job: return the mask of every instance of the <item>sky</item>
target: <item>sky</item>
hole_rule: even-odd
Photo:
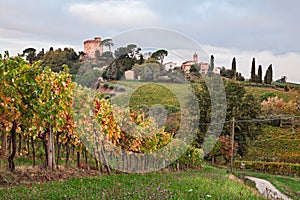
[[[209,55],[215,55],[215,66],[224,66],[229,68],[233,57],[237,58],[237,68],[245,77],[249,79],[252,59],[255,56],[257,65],[262,64],[264,73],[270,64],[273,64],[274,80],[279,79],[283,75],[287,76],[289,81],[300,83],[300,39],[300,26],[298,26],[300,18],[300,0],[254,0],[250,1],[242,0],[159,0],[55,0],[48,1],[40,0],[28,0],[24,1],[14,0],[0,0],[0,53],[8,50],[12,56],[22,52],[25,48],[32,47],[38,51],[45,47],[45,51],[51,47],[58,48],[71,47],[78,51],[83,51],[83,41],[98,36],[102,38],[113,38],[125,32],[145,27],[158,27],[163,29],[172,30],[185,36],[195,42]],[[164,42],[175,43],[167,37]],[[190,56],[185,59],[192,59],[192,52]],[[182,41],[175,41],[180,45]]]

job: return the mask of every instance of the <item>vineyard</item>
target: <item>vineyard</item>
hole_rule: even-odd
[[[299,128],[294,132],[290,129],[275,127],[266,127],[263,131],[258,140],[254,142],[252,146],[249,148],[249,152],[247,156],[249,160],[265,161],[270,162],[278,162],[295,163],[299,163],[300,159],[300,143]],[[264,148],[267,146],[269,148]]]
[[[53,72],[50,68],[42,67],[40,62],[29,63],[18,56],[13,58],[6,54],[0,57],[0,113],[1,153],[0,166],[2,170],[0,174],[1,185],[26,185],[34,193],[43,198],[64,198],[77,197],[72,188],[66,193],[62,192],[55,196],[52,192],[65,183],[53,183],[45,194],[38,193],[37,189],[47,191],[48,185],[39,185],[43,182],[72,179],[67,182],[75,188],[82,182],[92,182],[91,189],[100,180],[109,187],[99,191],[104,199],[119,194],[140,189],[112,186],[113,190],[118,190],[117,194],[105,194],[110,187],[111,178],[101,178],[105,174],[117,174],[121,185],[138,175],[156,171],[168,173],[174,184],[178,181],[173,173],[178,173],[183,176],[189,177],[191,173],[198,177],[203,175],[210,179],[215,177],[210,172],[211,168],[205,165],[205,160],[214,164],[226,166],[230,163],[231,147],[232,117],[237,117],[233,149],[235,158],[241,158],[234,163],[238,169],[244,161],[248,170],[275,173],[280,169],[284,175],[298,175],[299,165],[295,164],[299,161],[299,151],[298,119],[291,124],[290,120],[255,122],[264,113],[264,117],[284,115],[291,116],[298,115],[296,100],[299,96],[297,92],[285,93],[278,90],[261,88],[255,90],[234,81],[223,81],[226,94],[226,105],[222,95],[216,105],[212,105],[210,97],[211,93],[203,81],[193,82],[188,87],[183,84],[173,83],[151,83],[132,81],[124,81],[104,83],[96,90],[83,86],[72,80],[67,66],[63,66],[63,71]],[[190,190],[182,185],[176,185],[183,191],[192,191],[198,188],[194,185],[204,182],[214,185],[216,198],[229,198],[229,193],[221,192],[220,187],[209,180],[192,180]],[[173,191],[167,197],[175,196],[176,198],[201,196],[205,199],[210,193],[202,188],[202,193],[190,194],[169,186],[164,190]],[[148,192],[132,194],[128,196],[137,199],[141,198],[161,197],[160,184],[153,192],[153,185],[143,184],[150,188]],[[209,127],[212,116],[225,118],[224,128],[219,130],[221,137],[212,134],[207,138],[205,134],[209,131],[213,133],[218,131],[217,126]],[[258,199],[256,195],[247,188],[240,188],[244,192],[237,194],[235,190],[232,195],[238,198],[244,195],[251,199]],[[221,180],[231,187],[239,188],[225,173],[214,169],[214,173],[221,174]],[[25,190],[22,186],[10,190],[18,193],[16,197],[21,198]],[[142,176],[146,180],[156,175],[152,173]],[[157,175],[157,180],[164,182],[165,177]],[[192,136],[187,132],[195,130],[196,134]],[[195,172],[179,172],[176,171],[199,170]],[[194,95],[187,95],[187,91],[194,91]],[[84,179],[87,176],[97,176],[97,178]],[[136,173],[130,177],[123,173]],[[91,197],[100,197],[95,193],[91,193]],[[216,81],[215,77],[210,77],[209,81]],[[217,91],[219,86],[212,85]],[[210,114],[214,108],[216,113]]]
[[[178,140],[172,139],[174,132],[166,132],[164,127],[158,127],[153,119],[145,116],[143,112],[131,111],[127,108],[122,108],[112,105],[109,100],[103,99],[104,95],[72,82],[66,66],[63,71],[56,73],[47,68],[41,67],[39,61],[31,65],[19,57],[11,58],[6,53],[1,59],[1,91],[0,95],[1,111],[1,132],[2,138],[1,151],[2,159],[8,155],[9,170],[14,171],[16,167],[14,159],[26,158],[32,160],[32,165],[42,164],[45,168],[52,170],[61,166],[68,167],[70,162],[76,162],[78,167],[92,167],[103,172],[111,173],[111,166],[122,167],[122,171],[128,171],[134,164],[136,172],[145,170],[145,165],[154,169],[160,166],[162,155],[166,155],[173,164],[171,168],[178,169],[187,167],[194,168],[200,167],[202,150],[190,147]],[[170,108],[176,108],[178,103],[167,102]],[[183,154],[180,160],[176,157],[178,153]],[[151,154],[163,148],[163,152]],[[141,153],[148,156],[138,158]]]

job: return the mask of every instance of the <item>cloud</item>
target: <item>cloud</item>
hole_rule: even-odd
[[[119,1],[113,0],[115,1],[94,2],[84,3],[76,3],[69,6],[69,12],[79,19],[81,23],[85,23],[92,24],[98,26],[102,29],[126,29],[141,26],[149,26],[158,25],[159,19],[151,9],[144,3],[140,1],[130,1],[132,0]]]
[[[68,47],[72,48],[78,51],[82,50],[83,47],[78,45],[71,45],[67,43],[51,41],[41,41],[36,39],[36,40],[33,39],[31,40],[23,38],[14,38],[6,39],[0,38],[0,45],[1,43],[0,50],[0,54],[4,54],[4,51],[9,51],[10,55],[16,55],[22,53],[23,50],[29,47],[35,48],[38,53],[43,47],[46,51],[51,47],[55,48],[53,49]]]
[[[166,26],[170,28],[175,28],[179,31],[186,33],[200,42],[216,46],[221,46],[229,48],[236,48],[255,51],[256,50],[262,51],[267,50],[280,54],[292,51],[300,52],[300,46],[294,41],[300,41],[300,27],[295,25],[298,24],[299,14],[298,10],[300,2],[291,0],[287,2],[276,0],[273,1],[269,0],[262,1],[258,0],[249,1],[231,0],[203,0],[195,2],[184,2],[186,5],[179,3],[167,12],[163,9],[158,10],[160,17],[167,20]],[[164,8],[171,2],[161,2],[160,7]],[[177,9],[180,5],[183,9]],[[155,6],[154,2],[151,6]]]
[[[30,0],[24,1],[12,0],[8,1],[0,0],[0,51],[21,52],[25,47],[32,46],[39,50],[43,46],[46,50],[50,45],[56,47],[72,46],[78,50],[82,50],[82,42],[95,36],[106,37],[112,37],[131,29],[141,27],[163,27],[178,31],[200,43],[206,44],[208,54],[216,54],[216,65],[230,66],[232,57],[236,56],[238,60],[238,66],[246,77],[249,77],[252,57],[257,57],[257,64],[263,64],[264,72],[268,65],[272,63],[274,67],[274,78],[287,75],[289,79],[300,82],[297,72],[300,65],[299,61],[300,47],[300,29],[298,25],[300,0],[290,0],[286,2],[281,0],[255,0],[251,1],[229,0],[189,0],[185,1],[163,0],[64,0],[42,1]],[[162,46],[172,47],[177,46],[182,49],[186,49],[184,40],[179,39],[174,43],[174,38],[166,37],[161,42]],[[191,51],[191,55],[187,52],[180,52],[186,58],[192,58],[194,51]],[[153,41],[151,32],[149,38]],[[134,44],[136,38],[132,38]],[[195,47],[191,47],[197,51]]]
[[[19,37],[24,35],[22,32],[10,29],[6,29],[0,28],[0,36],[3,37]]]

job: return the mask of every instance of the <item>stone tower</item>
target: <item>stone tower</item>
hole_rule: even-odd
[[[196,52],[195,52],[193,56],[193,60],[195,64],[198,64],[198,56]]]
[[[95,52],[98,50],[100,52],[100,56],[103,52],[103,46],[100,46],[101,40],[101,38],[99,37],[95,37],[94,40],[88,40],[84,41],[84,52],[86,56],[86,57],[91,58],[95,58]]]

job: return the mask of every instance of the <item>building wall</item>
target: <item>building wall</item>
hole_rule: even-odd
[[[190,73],[190,70],[191,66],[195,64],[195,62],[193,61],[187,61],[183,63],[182,64],[181,68],[183,72],[188,73]]]
[[[164,64],[165,68],[166,71],[173,70],[176,66],[177,68],[177,64],[173,62],[169,62]]]
[[[99,37],[95,37],[94,40],[88,40],[84,41],[84,52],[86,55],[86,57],[91,58],[95,58],[95,52],[98,50],[100,53],[101,55],[103,52],[103,46],[100,46],[101,40],[101,38]]]
[[[207,63],[199,63],[200,67],[200,73],[207,73],[209,69],[209,64]]]
[[[125,72],[125,79],[128,80],[134,80],[134,71],[133,70],[129,70]]]

